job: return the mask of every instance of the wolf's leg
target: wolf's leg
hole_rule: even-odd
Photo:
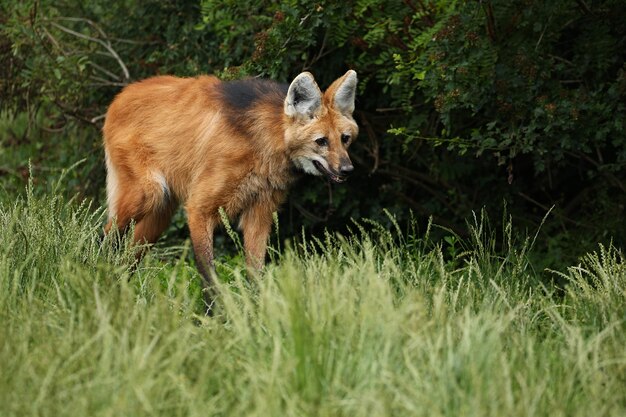
[[[246,257],[246,262],[249,268],[257,270],[261,269],[264,264],[268,239],[271,231],[272,221],[272,214],[276,205],[269,201],[262,200],[255,203],[244,211],[241,216],[240,222],[244,238],[244,246]]]
[[[120,182],[112,189],[108,188],[109,210],[109,220],[105,228],[105,233],[109,232],[115,221],[119,230],[124,234],[132,220],[136,222],[133,239],[135,243],[154,243],[169,224],[177,204],[175,200],[170,196],[166,186],[152,178],[147,178],[142,181],[131,175],[123,176],[119,175],[125,180]],[[137,259],[141,258],[143,251],[137,251]]]
[[[133,219],[138,223],[144,216],[146,212],[145,205],[145,196],[141,189],[130,189],[128,190],[123,190],[119,193],[121,197],[116,199],[115,212],[113,212],[110,208],[109,219],[104,229],[105,234],[109,233],[115,221],[116,226],[120,232],[124,233]]]
[[[143,216],[135,226],[133,239],[135,243],[147,243],[152,244],[156,242],[165,229],[169,226],[172,217],[176,209],[177,204],[172,202],[167,202],[163,206],[153,210]],[[138,260],[142,256],[144,251],[138,251],[137,256]]]
[[[203,278],[203,290],[205,302],[207,306],[207,314],[210,314],[215,290],[214,285],[215,274],[216,275],[213,263],[213,238],[214,230],[218,223],[217,216],[191,207],[187,207],[188,223],[197,267]]]

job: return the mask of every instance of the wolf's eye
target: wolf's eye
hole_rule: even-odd
[[[318,146],[328,146],[328,139],[326,137],[322,137],[315,140]]]
[[[341,140],[343,144],[347,144],[350,140],[350,135],[346,134],[342,134],[341,136]]]

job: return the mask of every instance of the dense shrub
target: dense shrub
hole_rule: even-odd
[[[349,67],[359,72],[360,89],[357,118],[363,132],[353,151],[359,170],[347,186],[333,187],[309,177],[301,194],[293,195],[285,212],[284,231],[293,232],[303,223],[335,227],[351,216],[377,217],[386,206],[403,218],[410,208],[421,216],[434,215],[436,221],[464,234],[463,219],[470,210],[484,206],[500,208],[504,199],[512,212],[531,225],[537,225],[552,205],[557,205],[545,229],[547,246],[560,245],[569,240],[581,244],[580,231],[592,242],[611,236],[624,241],[626,135],[624,131],[626,86],[626,10],[620,0],[566,3],[556,0],[431,1],[379,0],[349,2],[267,1],[136,2],[23,2],[16,4],[3,0],[0,22],[0,52],[3,62],[2,107],[17,110],[53,104],[48,114],[73,123],[77,120],[93,125],[93,140],[81,145],[92,160],[101,160],[97,129],[111,97],[128,82],[158,73],[185,75],[216,73],[223,77],[264,76],[286,81],[303,70],[312,70],[322,87]],[[96,171],[101,185],[104,170]]]

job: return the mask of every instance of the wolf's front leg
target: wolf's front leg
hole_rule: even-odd
[[[197,267],[203,278],[203,293],[207,309],[207,314],[211,314],[211,307],[214,301],[215,290],[214,285],[216,274],[213,262],[213,240],[214,230],[218,223],[216,215],[212,215],[202,210],[187,207],[188,223]]]
[[[253,270],[258,270],[264,266],[267,243],[271,231],[272,221],[272,214],[275,209],[275,205],[271,202],[263,201],[258,201],[248,208],[242,213],[240,221],[244,239],[244,246],[246,257],[246,262],[249,268]]]

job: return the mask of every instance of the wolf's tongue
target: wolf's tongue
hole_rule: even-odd
[[[341,183],[345,181],[345,178],[337,176],[338,175],[331,174],[331,176],[330,176],[333,181],[337,183]]]
[[[314,160],[313,162],[315,166],[318,170],[321,173],[325,175],[334,182],[337,183],[341,183],[345,181],[345,177],[342,177],[333,173],[327,169],[319,162]]]

